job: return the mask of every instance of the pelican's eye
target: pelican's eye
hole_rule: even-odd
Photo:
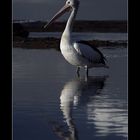
[[[70,1],[68,1],[67,4],[70,4]]]

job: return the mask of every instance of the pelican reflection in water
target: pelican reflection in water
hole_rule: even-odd
[[[67,127],[68,125],[68,130],[67,134],[64,130],[61,130],[61,128],[55,130],[55,133],[61,138],[65,140],[78,140],[78,131],[76,130],[76,126],[73,119],[72,114],[73,106],[78,106],[76,107],[85,106],[90,102],[91,97],[100,93],[100,92],[104,87],[104,83],[106,79],[109,76],[101,76],[99,77],[88,77],[87,79],[83,78],[77,78],[66,83],[63,88],[60,97],[60,108],[63,114],[63,116],[66,122]]]

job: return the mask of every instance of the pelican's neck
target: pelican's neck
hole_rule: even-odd
[[[66,25],[65,29],[63,33],[62,38],[66,38],[65,37],[69,40],[71,39],[71,33],[73,26],[74,20],[76,16],[78,10],[78,6],[77,8],[73,8],[69,18]]]

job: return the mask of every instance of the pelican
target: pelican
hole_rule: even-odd
[[[52,23],[66,12],[71,11],[71,13],[66,25],[65,29],[62,35],[60,43],[60,49],[62,54],[67,61],[71,64],[77,67],[77,74],[79,75],[80,68],[85,68],[86,72],[86,76],[88,76],[88,69],[94,67],[103,67],[108,68],[108,67],[105,62],[106,59],[105,58],[101,52],[96,47],[92,47],[88,44],[83,41],[73,41],[72,38],[72,34],[73,24],[76,17],[80,2],[79,0],[67,0],[63,8],[58,12],[56,14],[44,27],[45,28],[49,26]]]

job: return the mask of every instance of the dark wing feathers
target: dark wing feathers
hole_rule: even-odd
[[[102,54],[100,50],[93,46],[89,43],[86,41],[77,41],[77,43],[79,43],[90,46],[93,50],[99,53],[101,57],[101,60],[100,60],[102,64],[105,64],[105,59],[107,61],[103,54]]]

